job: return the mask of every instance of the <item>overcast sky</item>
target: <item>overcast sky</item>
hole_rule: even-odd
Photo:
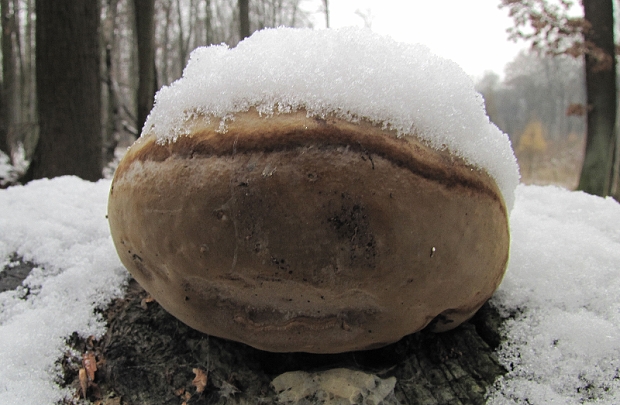
[[[506,30],[512,23],[507,10],[497,8],[500,0],[329,0],[330,14],[330,25],[334,28],[351,25],[364,26],[364,19],[356,14],[356,10],[371,17],[371,28],[376,32],[389,35],[399,41],[424,43],[436,53],[459,63],[466,72],[475,78],[480,77],[487,70],[491,70],[503,76],[505,64],[513,59],[520,49],[525,49],[528,45],[523,42],[516,43],[507,40]],[[317,13],[315,17],[315,27],[325,26],[324,15]]]

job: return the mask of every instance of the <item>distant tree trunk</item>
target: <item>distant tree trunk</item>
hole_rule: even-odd
[[[239,13],[240,31],[240,41],[250,36],[249,13],[249,0],[239,0],[238,3]]]
[[[137,128],[140,131],[144,124],[148,115],[152,108],[156,87],[155,62],[155,45],[154,0],[134,0],[134,4],[136,23],[136,31],[138,54],[138,69],[139,75],[137,97]]]
[[[36,99],[36,88],[35,84],[36,80],[35,69],[35,19],[34,0],[26,0],[26,8],[24,28],[24,50],[23,63],[25,74],[23,82],[24,86],[21,91],[22,113],[21,123],[25,125],[24,132],[22,137],[24,149],[26,156],[30,156],[38,139],[38,127],[37,123],[38,117]]]
[[[24,180],[65,175],[76,175],[87,180],[98,180],[102,175],[101,94],[98,27],[100,19],[98,1],[86,0],[36,0],[36,79],[40,132],[39,138],[32,161]]]
[[[326,28],[330,28],[329,6],[328,1],[329,0],[323,0],[324,11],[326,24]]]
[[[591,24],[591,28],[585,32],[586,43],[590,42],[594,47],[594,51],[586,54],[585,62],[588,113],[587,114],[587,136],[585,157],[578,188],[589,193],[602,196],[608,195],[611,191],[616,137],[614,131],[617,107],[616,72],[616,64],[614,38],[613,0],[583,0],[585,20]]]
[[[2,36],[1,40],[2,58],[2,70],[3,74],[2,87],[2,102],[0,134],[0,150],[11,156],[11,145],[14,140],[14,131],[17,120],[18,103],[17,92],[17,81],[16,60],[13,45],[13,35],[15,35],[15,17],[13,12],[10,8],[9,0],[0,0],[0,12],[2,16]]]
[[[166,85],[170,83],[170,69],[169,62],[170,64],[169,52],[171,16],[171,7],[172,7],[170,3],[163,3],[162,6],[164,13],[165,17],[162,30],[163,32],[163,39],[161,39],[161,48],[162,48],[160,68],[159,70],[160,74],[160,82]]]
[[[104,146],[104,164],[113,160],[115,151],[119,141],[118,134],[120,127],[120,121],[119,117],[121,108],[114,75],[114,71],[113,54],[118,51],[115,49],[116,39],[117,17],[118,0],[107,0],[106,5],[106,14],[103,21],[102,34],[104,50],[103,57],[103,78],[105,86],[103,93],[105,105],[102,110],[104,115],[103,148]]]
[[[616,127],[616,136],[615,153],[614,168],[613,167],[612,185],[610,195],[620,203],[620,130],[618,130],[618,124]]]
[[[212,45],[214,42],[212,22],[212,9],[211,0],[205,0],[205,6],[206,12],[205,19],[206,45]]]
[[[185,41],[184,40],[185,36],[184,31],[184,27],[182,15],[182,9],[181,5],[180,0],[176,0],[176,7],[178,30],[178,38],[177,36],[178,44],[178,56],[177,60],[178,64],[178,73],[177,77],[181,76],[185,63],[186,51],[184,48]]]

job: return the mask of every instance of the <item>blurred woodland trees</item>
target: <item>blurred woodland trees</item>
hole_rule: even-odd
[[[510,136],[515,152],[520,164],[523,180],[527,182],[554,183],[569,187],[576,187],[582,160],[583,143],[586,126],[583,116],[567,113],[568,108],[577,108],[586,102],[583,61],[564,55],[555,57],[530,50],[521,52],[506,66],[504,78],[493,72],[488,72],[476,82],[476,89],[484,96],[488,116],[501,130]]]
[[[567,160],[577,166],[582,162],[572,153],[586,131],[605,134],[601,137],[587,136],[588,140],[603,139],[600,143],[588,142],[588,150],[595,150],[582,173],[603,173],[604,192],[587,190],[599,194],[619,193],[618,166],[620,152],[614,132],[610,138],[609,113],[601,114],[608,119],[597,122],[595,113],[605,109],[591,101],[584,85],[588,71],[615,77],[615,59],[590,39],[599,26],[580,17],[568,17],[568,8],[572,2],[567,0],[501,0],[516,20],[511,36],[531,41],[536,50],[520,54],[507,68],[504,81],[491,72],[477,82],[477,88],[485,97],[489,115],[497,125],[511,136],[517,155],[529,162],[523,171],[535,168],[538,162],[551,163]],[[329,25],[329,0],[98,0],[99,27],[98,42],[99,79],[101,95],[100,120],[101,158],[97,161],[103,166],[113,160],[118,146],[128,146],[138,135],[152,105],[155,90],[179,78],[191,51],[198,46],[222,43],[235,46],[241,38],[258,29],[273,26],[311,26],[309,9],[323,13]],[[41,130],[37,95],[36,60],[36,0],[0,0],[2,31],[0,47],[2,52],[2,85],[0,89],[0,150],[10,156],[14,164],[22,169],[33,156]],[[547,146],[544,150],[518,144],[529,124],[538,121]],[[70,78],[70,70],[65,70],[63,75],[71,80],[64,84],[52,81],[50,94],[60,96],[64,87],[78,86],[78,82]],[[584,0],[584,4],[611,4],[613,0]],[[563,151],[552,159],[540,158],[552,150]],[[613,102],[602,100],[601,105],[612,106]],[[39,66],[42,72],[50,71],[44,66]],[[59,5],[67,0],[50,2]],[[601,86],[610,91],[614,86]],[[56,156],[66,160],[69,155]],[[608,76],[601,83],[610,82]],[[304,8],[301,3],[311,4]]]
[[[614,41],[614,0],[580,0],[583,11],[583,17],[570,15],[574,0],[501,0],[501,5],[508,9],[515,22],[515,27],[509,31],[512,39],[523,39],[532,43],[532,48],[548,55],[567,55],[577,58],[583,57],[584,65],[586,100],[580,107],[574,104],[566,107],[569,114],[581,114],[586,116],[586,148],[578,188],[592,194],[603,196],[614,195],[617,200],[620,196],[620,135],[616,120],[618,106],[617,99],[617,80],[616,57],[618,48]]]
[[[52,156],[61,163],[53,162],[53,166],[62,166],[61,161],[76,160],[74,166],[92,166],[91,158],[66,152],[57,153],[57,144],[66,143],[57,137],[60,130],[75,137],[79,133],[90,132],[76,116],[84,115],[82,108],[98,109],[86,115],[99,121],[94,147],[98,150],[95,166],[100,168],[112,161],[117,145],[128,146],[138,135],[152,105],[155,91],[180,77],[192,50],[198,46],[223,43],[233,47],[245,36],[258,29],[280,26],[311,27],[311,12],[301,7],[304,0],[100,0],[95,2],[88,0],[0,0],[2,32],[0,47],[2,52],[2,85],[0,89],[0,150],[8,155],[15,166],[25,169],[28,161],[41,155]],[[93,79],[84,79],[72,66],[78,66],[76,49],[87,43],[96,56],[98,90],[92,88]],[[43,119],[45,111],[56,113],[53,106],[40,104],[42,99],[55,103],[63,97],[70,101],[63,109],[78,108],[71,114],[56,114],[58,119],[53,121],[53,116]],[[73,173],[92,180],[93,175],[65,168],[59,171],[30,173],[24,179]],[[98,99],[97,108],[77,95],[89,91],[91,98]],[[98,16],[96,27],[86,16],[91,8]],[[51,41],[49,52],[42,48],[37,50],[37,41]],[[64,26],[68,35],[53,39],[59,26]],[[309,9],[320,9],[323,0],[317,0]],[[97,32],[96,42],[88,41],[91,32]],[[44,17],[37,21],[37,10]],[[247,8],[240,11],[243,2]],[[88,147],[75,142],[78,147]]]

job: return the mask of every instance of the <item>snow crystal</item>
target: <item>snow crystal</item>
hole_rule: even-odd
[[[0,404],[54,404],[70,393],[55,384],[59,373],[58,362],[67,348],[64,340],[76,332],[83,337],[101,337],[105,331],[105,322],[93,312],[97,308],[103,308],[115,297],[121,296],[128,274],[121,264],[112,242],[106,218],[107,200],[110,184],[107,180],[96,183],[87,182],[74,177],[63,177],[52,180],[33,181],[26,186],[17,186],[0,191],[0,264],[9,260],[15,252],[24,259],[39,264],[23,283],[30,290],[27,296],[18,290],[0,292]]]
[[[474,90],[473,82],[457,64],[432,54],[426,46],[400,43],[365,29],[349,27],[337,30],[318,30],[283,28],[261,30],[231,49],[224,45],[199,48],[192,53],[182,78],[157,93],[153,109],[145,124],[143,134],[153,131],[160,141],[173,141],[190,130],[186,124],[191,117],[198,115],[226,120],[233,114],[253,107],[266,116],[304,108],[310,115],[323,117],[330,114],[350,120],[365,119],[395,130],[401,135],[415,135],[437,149],[448,149],[468,162],[484,169],[496,180],[508,207],[512,208],[515,188],[518,182],[518,170],[508,137],[489,121],[484,109],[482,97]]]
[[[510,371],[500,384],[490,404],[533,403],[581,404],[585,403],[620,404],[620,205],[611,198],[605,199],[578,192],[572,192],[553,187],[518,186],[515,207],[511,215],[511,256],[508,271],[492,302],[506,314],[513,312],[515,317],[507,321],[505,328],[507,340],[500,349],[499,356]]]

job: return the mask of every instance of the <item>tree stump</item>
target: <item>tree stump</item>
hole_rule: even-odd
[[[487,389],[506,371],[499,363],[494,351],[500,342],[499,327],[502,321],[494,308],[486,303],[474,318],[452,331],[436,334],[425,330],[405,337],[398,342],[380,349],[336,354],[276,353],[264,352],[242,344],[206,335],[191,329],[163,310],[133,279],[124,298],[116,301],[103,313],[109,324],[108,333],[98,341],[71,338],[69,343],[81,353],[94,352],[100,365],[94,382],[87,391],[87,398],[107,404],[127,405],[150,404],[211,404],[282,403],[270,383],[276,377],[286,372],[299,370],[312,372],[340,368],[362,371],[383,378],[396,377],[395,391],[382,402],[388,404],[460,405],[485,403]],[[66,384],[79,388],[78,370],[81,366],[81,359],[68,357],[63,360]],[[202,392],[193,382],[199,369],[207,376]],[[311,396],[295,403],[304,404],[324,404],[322,399]]]

